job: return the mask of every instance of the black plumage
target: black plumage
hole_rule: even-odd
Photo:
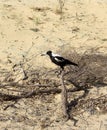
[[[79,65],[75,63],[70,61],[70,60],[64,58],[57,54],[52,53],[52,51],[47,51],[47,53],[45,54],[49,55],[50,58],[53,63],[59,66],[60,66],[63,70],[65,66],[70,65],[78,66]]]

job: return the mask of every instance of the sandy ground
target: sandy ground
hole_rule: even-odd
[[[31,59],[31,63],[35,68],[39,66],[40,67],[44,66],[48,68],[56,68],[49,60],[47,57],[40,57],[41,53],[45,52],[48,50],[53,50],[55,53],[59,50],[63,52],[66,48],[68,46],[75,49],[78,53],[82,53],[87,50],[91,48],[95,48],[98,52],[102,54],[102,55],[107,54],[107,0],[69,0],[65,1],[63,12],[63,17],[61,21],[58,12],[59,5],[57,0],[51,1],[53,0],[0,0],[0,68],[7,68],[11,69],[11,65],[9,63],[10,59],[13,65],[19,63],[23,60],[23,55],[26,57]],[[3,113],[5,113],[5,117],[0,114],[0,119],[3,117],[4,121],[0,120],[0,128],[2,130],[39,130],[41,125],[42,124],[38,125],[39,120],[43,121],[46,117],[48,124],[50,120],[50,125],[43,129],[50,130],[55,130],[53,129],[60,130],[107,130],[107,114],[101,115],[95,115],[91,116],[87,115],[78,118],[80,119],[76,127],[74,127],[72,121],[65,122],[57,120],[55,121],[56,116],[60,113],[56,112],[54,105],[60,106],[60,95],[56,95],[55,99],[50,99],[50,101],[45,103],[47,108],[43,108],[43,111],[37,112],[39,109],[39,105],[42,107],[41,99],[37,100],[29,99],[24,99],[17,104],[17,112],[14,108],[10,108]],[[47,114],[43,112],[47,110],[53,113],[53,117]],[[107,89],[101,89],[100,93],[107,93]],[[39,119],[39,113],[43,115],[42,119]],[[2,108],[0,108],[0,113],[3,112]],[[48,118],[47,115],[51,117],[51,119]],[[52,104],[53,101],[56,104]],[[36,118],[37,116],[38,122],[37,122]]]

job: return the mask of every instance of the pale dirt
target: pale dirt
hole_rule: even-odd
[[[60,52],[65,50],[68,46],[75,49],[78,53],[82,53],[91,48],[96,48],[96,52],[97,51],[102,54],[107,54],[107,0],[66,0],[65,5],[63,11],[64,12],[62,21],[60,20],[60,16],[57,12],[59,6],[58,5],[58,0],[0,0],[0,67],[2,68],[11,69],[11,66],[18,63],[22,60],[22,55],[32,58],[31,63],[35,68],[44,66],[48,68],[56,68],[56,66],[51,63],[47,57],[41,57],[41,53],[43,53],[48,50],[52,50],[56,53],[59,49]],[[3,107],[6,106],[2,104],[0,110],[0,130],[38,130],[43,129],[42,126],[47,130],[107,130],[107,114],[96,115],[91,115],[91,117],[89,113],[86,113],[80,117],[76,117],[79,120],[76,127],[74,126],[72,121],[65,122],[59,117],[61,117],[59,109],[61,100],[60,95],[56,95],[52,100],[50,95],[44,98],[50,98],[48,102],[42,99],[24,99],[19,101],[16,105],[17,108],[9,108],[5,111],[3,111]],[[107,88],[100,88],[100,94],[107,93]],[[96,88],[92,93],[92,97],[98,94]],[[36,10],[36,7],[39,7],[44,10]],[[8,59],[11,59],[12,63],[10,65]],[[30,47],[34,44],[32,48]],[[31,49],[29,52],[29,47]],[[36,29],[36,31],[33,30]]]

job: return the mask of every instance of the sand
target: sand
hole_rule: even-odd
[[[66,0],[64,6],[62,20],[60,14],[58,13],[59,5],[57,0],[51,1],[53,0],[1,0],[0,3],[0,66],[2,70],[2,68],[11,70],[12,65],[18,64],[23,60],[23,56],[30,59],[30,63],[36,68],[45,66],[45,67],[53,69],[57,67],[51,63],[47,57],[41,57],[41,54],[49,50],[53,50],[56,53],[59,49],[62,54],[66,47],[71,47],[71,49],[75,49],[78,53],[83,53],[88,50],[92,48],[96,49],[100,54],[105,55],[107,54],[107,0]],[[34,109],[36,113],[36,104],[32,108],[32,104],[29,103],[31,99],[24,99],[18,104],[19,109],[17,108],[16,116],[23,117],[23,120],[21,117],[21,121],[16,119],[15,120],[9,119],[4,119],[4,121],[0,121],[0,129],[3,130],[37,130],[41,129],[37,122],[35,122],[36,114],[30,114]],[[48,126],[43,129],[50,130],[55,130],[53,129],[60,130],[107,130],[107,114],[103,115],[94,115],[90,117],[86,116],[88,121],[86,122],[84,121],[86,118],[78,122],[77,127],[74,127],[72,121],[65,122],[54,122],[54,126]],[[5,113],[6,117],[13,113],[14,108],[9,108]],[[27,112],[29,119],[25,115],[27,109],[30,112]],[[36,100],[33,104],[35,104],[40,101]],[[101,89],[101,93],[105,92],[105,90]],[[51,121],[58,115],[56,114]],[[0,111],[3,112],[1,107]],[[11,60],[11,65],[9,61],[9,60]],[[52,104],[46,104],[51,106]],[[53,111],[55,109],[53,105]],[[0,113],[0,119],[2,116]],[[27,106],[25,105],[28,101]],[[58,102],[55,103],[58,105]],[[60,98],[58,101],[60,102]],[[45,118],[45,116],[42,117]]]

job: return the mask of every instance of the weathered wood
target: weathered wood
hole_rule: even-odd
[[[67,93],[67,90],[65,85],[64,84],[64,70],[62,70],[60,78],[61,83],[61,87],[62,91],[61,90],[62,103],[62,110],[64,117],[66,117],[68,121],[69,117],[68,108]]]

